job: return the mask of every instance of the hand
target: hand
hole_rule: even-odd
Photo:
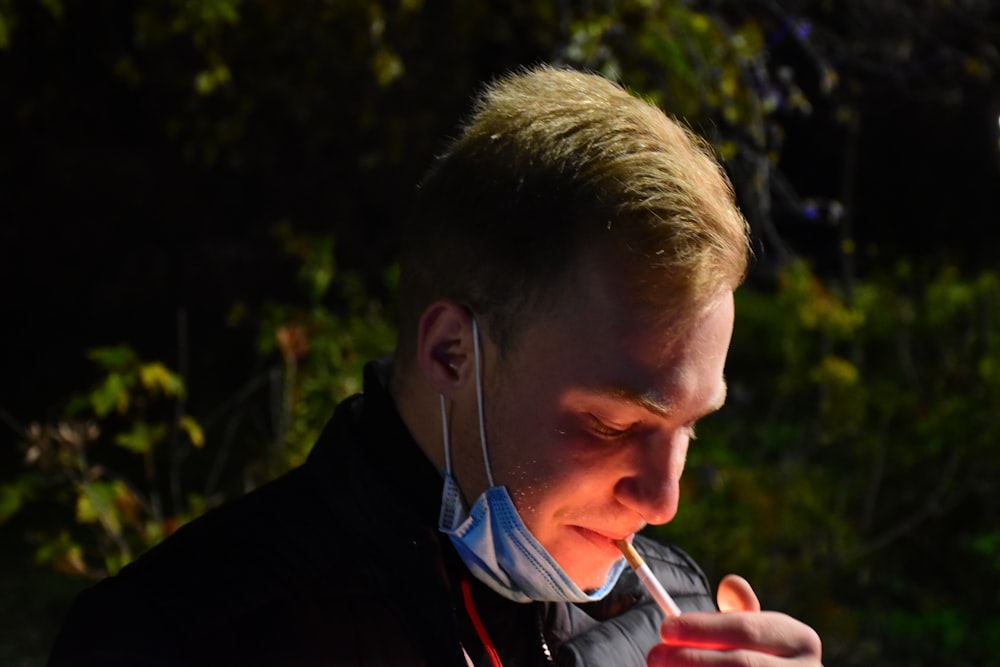
[[[719,585],[717,600],[721,613],[699,612],[686,613],[677,618],[667,619],[661,626],[662,643],[653,647],[647,657],[648,667],[692,667],[696,666],[743,667],[819,667],[821,663],[821,640],[812,628],[785,614],[761,611],[760,604],[749,583],[741,577],[729,574]]]

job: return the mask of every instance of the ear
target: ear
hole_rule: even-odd
[[[475,365],[472,316],[466,307],[453,300],[439,300],[428,306],[422,313],[418,325],[416,360],[421,373],[430,385],[447,399],[451,399],[469,382],[474,382]]]

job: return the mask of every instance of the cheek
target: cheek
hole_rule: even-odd
[[[517,477],[520,484],[509,488],[516,505],[524,520],[529,523],[536,519],[561,518],[590,513],[605,508],[614,501],[614,490],[616,481],[620,476],[620,467],[614,457],[595,457],[593,453],[581,454],[578,447],[572,443],[557,443],[552,446],[553,455],[531,469],[522,469]]]
[[[506,486],[522,518],[529,524],[538,519],[605,504],[613,499],[614,475],[622,466],[620,449],[583,432],[557,400],[561,393],[543,382],[510,398],[498,394],[488,415],[487,437],[496,483]]]
[[[514,402],[498,400],[488,412],[486,435],[491,461],[499,484],[504,484],[513,489],[545,485],[546,481],[558,473],[565,453],[559,434],[546,406],[538,400],[534,400],[529,393]]]

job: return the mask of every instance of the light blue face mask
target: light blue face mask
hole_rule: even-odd
[[[461,491],[451,471],[450,441],[444,396],[440,397],[446,470],[439,525],[439,529],[450,537],[460,556],[473,575],[501,595],[516,602],[545,601],[583,603],[603,599],[616,583],[625,566],[625,559],[620,559],[611,567],[605,583],[589,595],[577,586],[525,526],[504,486],[496,486],[493,480],[486,443],[478,329],[473,319],[473,329],[478,416],[481,447],[489,488],[480,495],[470,511],[466,508]]]

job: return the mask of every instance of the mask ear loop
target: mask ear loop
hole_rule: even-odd
[[[446,467],[446,473],[451,476],[451,465],[450,442],[449,425],[448,425],[445,399],[443,394],[439,394],[441,413],[443,441]]]
[[[496,485],[493,479],[486,441],[485,426],[484,405],[480,367],[480,350],[478,324],[473,316],[472,321],[475,364],[477,403],[479,430],[484,466],[490,488]],[[447,474],[452,475],[452,465],[450,441],[450,431],[447,416],[446,403],[443,394],[439,394],[439,399],[441,414],[443,444],[445,457],[445,470]]]
[[[495,486],[492,474],[486,441],[485,426],[484,406],[482,386],[482,380],[480,370],[480,346],[478,325],[474,316],[472,322],[475,363],[478,416],[480,437],[485,470],[490,488]]]

